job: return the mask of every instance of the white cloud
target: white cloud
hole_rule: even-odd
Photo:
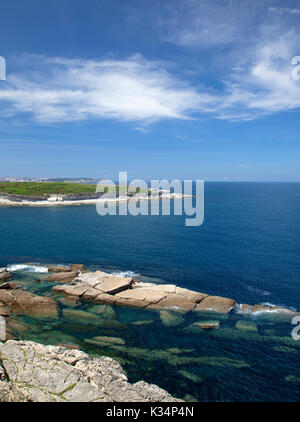
[[[279,14],[279,15],[283,14],[300,15],[300,9],[295,8],[279,7],[269,7],[268,10],[270,13]]]
[[[228,95],[223,108],[225,112],[223,118],[232,118],[240,120],[247,119],[251,119],[261,115],[282,111],[292,110],[300,108],[300,82],[292,79],[292,71],[294,67],[291,63],[295,44],[294,32],[290,31],[278,40],[257,46],[252,63],[241,68],[243,69],[235,74],[231,75],[231,79],[227,83],[227,88],[231,95]],[[240,111],[235,115],[238,104],[240,104]],[[228,115],[228,110],[232,112]]]
[[[204,116],[228,120],[249,120],[280,111],[296,110],[300,108],[300,81],[293,80],[291,75],[294,67],[291,62],[299,38],[293,29],[273,41],[261,40],[244,54],[227,75],[220,79],[223,85],[216,89],[199,82],[188,82],[170,72],[172,67],[163,63],[147,61],[142,56],[135,56],[125,60],[108,60],[90,61],[61,58],[33,57],[27,55],[27,61],[32,60],[32,70],[23,73],[8,75],[8,80],[0,91],[1,117],[20,117],[27,120],[33,120],[41,124],[50,123],[80,121],[94,119],[111,119],[133,123],[133,128],[143,133],[148,133],[150,123],[167,119],[194,119]]]
[[[162,119],[186,119],[195,111],[201,111],[205,112],[211,109],[214,100],[211,95],[198,92],[193,88],[174,77],[158,63],[145,61],[139,55],[126,60],[95,61],[71,60],[60,58],[38,58],[38,71],[8,76],[8,83],[6,89],[0,89],[0,100],[2,104],[2,109],[6,115],[13,115],[17,113],[29,113],[36,120],[40,122],[57,122],[81,120],[96,118],[107,118],[125,121],[150,122]],[[34,61],[36,66],[37,57],[35,56]]]

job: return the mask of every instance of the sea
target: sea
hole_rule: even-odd
[[[17,315],[10,330],[15,337],[50,344],[72,343],[92,356],[109,356],[119,361],[127,373],[130,382],[144,380],[164,388],[176,397],[189,401],[300,401],[300,340],[292,339],[292,316],[273,313],[241,315],[233,311],[227,315],[198,312],[183,313],[172,311],[166,315],[158,311],[72,302],[51,292],[52,284],[46,282],[44,265],[82,263],[92,270],[97,269],[154,283],[169,283],[208,294],[233,298],[239,303],[276,305],[300,312],[300,183],[256,183],[206,182],[205,186],[204,223],[197,227],[186,227],[184,215],[132,216],[99,216],[94,205],[82,205],[67,207],[0,207],[0,267],[7,266],[14,274],[14,279],[24,288],[37,294],[53,296],[59,301],[60,318],[38,319]],[[219,321],[220,329],[204,330],[193,323],[200,321]],[[113,337],[114,341],[95,340],[95,337]]]

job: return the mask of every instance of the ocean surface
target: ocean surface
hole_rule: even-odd
[[[205,183],[205,217],[203,225],[198,227],[185,227],[184,222],[185,216],[98,216],[95,206],[83,206],[40,208],[0,208],[0,266],[13,265],[16,279],[26,288],[39,294],[51,294],[51,284],[44,282],[45,275],[36,267],[15,267],[19,263],[52,264],[84,263],[88,268],[138,276],[141,280],[171,283],[191,289],[211,294],[233,298],[239,303],[280,305],[300,311],[300,183]],[[109,355],[119,360],[127,372],[131,382],[143,379],[157,384],[180,398],[203,401],[295,401],[300,399],[300,342],[291,339],[291,317],[274,315],[213,315],[190,313],[183,315],[174,315],[175,325],[161,320],[159,312],[126,308],[98,307],[88,303],[78,305],[61,299],[61,317],[56,320],[36,320],[26,317],[18,317],[19,327],[14,327],[14,336],[52,344],[67,342],[78,344],[80,348],[93,355]],[[193,322],[207,319],[220,321],[221,329],[208,331],[190,327]],[[109,336],[121,338],[123,343],[109,345],[93,341],[94,336]],[[79,321],[74,311],[80,311],[82,316]],[[39,285],[33,281],[38,277],[43,280]]]

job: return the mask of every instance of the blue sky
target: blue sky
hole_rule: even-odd
[[[299,163],[300,159],[299,135],[300,129],[300,80],[292,79],[292,58],[300,55],[300,1],[260,0],[129,0],[60,0],[38,1],[4,0],[1,5],[0,26],[0,53],[7,61],[7,81],[0,81],[0,176],[81,177],[116,178],[119,171],[128,171],[129,178],[169,178],[222,180],[300,181]]]

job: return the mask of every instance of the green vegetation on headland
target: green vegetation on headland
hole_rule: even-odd
[[[67,182],[0,182],[0,194],[9,195],[35,196],[37,197],[53,195],[90,194],[95,194],[97,186],[96,184],[75,183]],[[116,185],[115,187],[117,194],[126,194],[126,186],[122,187]],[[137,187],[135,193],[139,193],[145,190]],[[109,191],[108,187],[106,186],[103,191],[106,193]],[[150,191],[147,192],[150,194]]]
[[[90,184],[73,183],[63,182],[0,182],[0,193],[10,195],[17,195],[40,196],[54,194],[73,194],[92,193],[96,193],[96,185]]]

